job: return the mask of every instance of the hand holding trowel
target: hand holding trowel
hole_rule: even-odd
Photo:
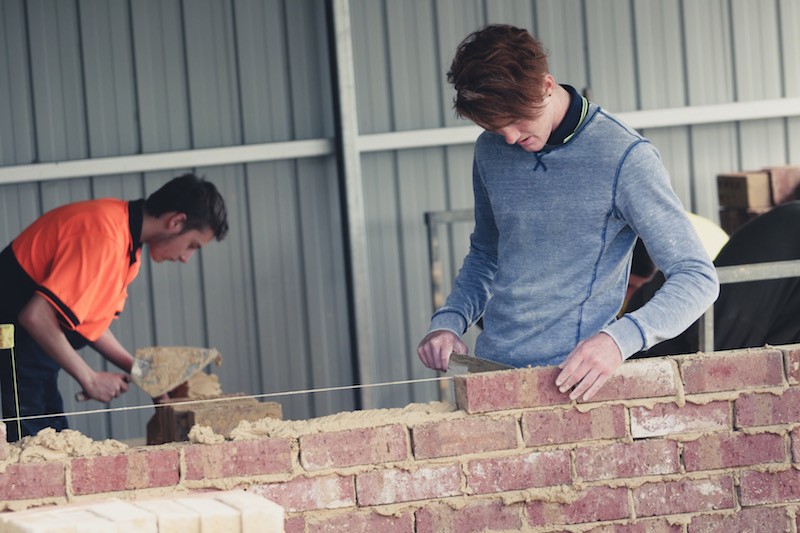
[[[159,346],[138,349],[135,354],[130,374],[131,380],[153,398],[158,398],[169,392],[214,361],[218,367],[221,363],[221,354],[215,349],[210,349],[181,346]],[[76,400],[83,401],[90,399],[82,390],[76,394]]]

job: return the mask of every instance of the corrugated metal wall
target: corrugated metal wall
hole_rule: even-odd
[[[216,345],[226,358],[217,372],[225,391],[253,394],[355,384],[358,352],[374,358],[374,383],[435,376],[416,360],[415,346],[426,331],[432,309],[424,212],[471,207],[471,145],[363,152],[361,157],[369,271],[372,345],[357,352],[350,334],[356,325],[348,307],[347,240],[336,159],[333,155],[196,169],[219,185],[228,203],[232,228],[228,238],[207,248],[187,266],[145,264],[114,332],[128,349],[155,344]],[[335,137],[328,2],[317,0],[0,0],[0,166]],[[353,0],[349,1],[360,135],[467,125],[453,116],[445,74],[457,44],[469,32],[488,22],[507,22],[530,28],[551,50],[551,69],[559,81],[590,90],[592,99],[611,111],[629,111],[800,96],[800,3],[796,0],[414,0]],[[715,219],[717,172],[800,162],[800,117],[645,130],[661,151],[678,193],[689,209]],[[109,196],[135,199],[151,192],[179,171],[131,173],[0,186],[0,247],[45,210],[76,199]],[[153,409],[71,418],[72,426],[94,437],[138,438]],[[318,416],[358,406],[356,393],[344,391],[279,397],[288,418]],[[390,407],[439,398],[439,387],[434,383],[381,387],[375,391],[379,407]],[[447,271],[453,274],[465,253],[470,227],[460,223],[448,229]],[[144,394],[132,391],[111,406],[147,405]],[[67,400],[76,390],[68,375],[61,380]],[[96,369],[103,363],[90,349],[83,353]],[[98,406],[68,403],[69,412]]]
[[[325,13],[317,1],[251,1],[3,0],[0,4],[0,164],[9,165],[334,136]],[[132,287],[126,310],[112,330],[130,351],[142,346],[180,344],[218,347],[225,359],[217,372],[224,392],[256,394],[353,383],[339,198],[334,157],[196,169],[218,185],[228,206],[232,231],[222,243],[212,243],[187,265],[145,263]],[[0,197],[2,247],[44,210],[70,201],[107,196],[133,199],[145,196],[181,171],[163,171],[2,186]],[[72,418],[71,426],[95,437],[141,438],[153,409]],[[354,408],[352,393],[280,397],[287,416],[301,417]],[[97,403],[76,404],[70,400],[78,384],[62,374],[62,390],[70,411],[99,407]],[[149,404],[146,395],[136,390],[112,403],[112,407]],[[102,367],[102,359],[88,348],[83,353],[95,369]],[[186,159],[186,170],[194,168],[190,157]]]

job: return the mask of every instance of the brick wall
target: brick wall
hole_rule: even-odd
[[[136,498],[164,492],[243,488],[283,505],[287,532],[336,531],[462,532],[496,530],[627,532],[798,531],[800,516],[800,347],[766,348],[626,362],[591,403],[573,403],[553,385],[558,369],[550,367],[456,376],[457,412],[380,417],[381,423],[328,430],[319,425],[305,433],[203,444],[168,445],[134,448],[119,454],[6,465],[0,476],[0,499],[7,508],[117,496]]]

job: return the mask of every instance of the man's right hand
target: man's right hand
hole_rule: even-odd
[[[436,330],[428,334],[420,343],[417,349],[417,353],[425,366],[431,369],[443,371],[447,371],[450,355],[455,352],[464,354],[468,353],[468,348],[459,337],[449,330]]]
[[[87,383],[82,383],[83,389],[86,395],[95,400],[103,402],[108,402],[120,395],[128,390],[129,375],[107,372],[95,372]]]

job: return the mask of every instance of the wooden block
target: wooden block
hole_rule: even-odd
[[[720,207],[755,208],[763,208],[772,206],[772,197],[769,173],[765,171],[753,171],[717,175],[717,181]]]
[[[777,205],[800,198],[797,193],[800,186],[800,166],[784,166],[782,167],[770,167],[765,169],[769,174],[773,205]]]
[[[266,418],[282,419],[282,406],[276,402],[260,402],[253,398],[238,397],[242,395],[223,395],[224,401],[202,402],[187,402],[183,400],[170,400],[161,405],[147,424],[147,444],[161,444],[169,442],[187,441],[190,429],[197,424],[210,427],[214,432],[228,438],[232,430],[243,420],[252,422]]]

